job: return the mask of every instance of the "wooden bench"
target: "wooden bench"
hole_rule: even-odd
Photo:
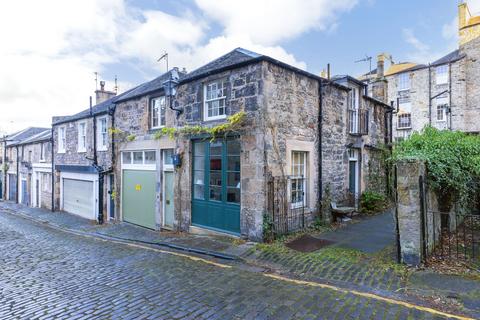
[[[355,208],[353,207],[337,207],[337,203],[335,202],[331,202],[331,207],[332,211],[333,221],[336,222],[338,218],[343,218],[349,215],[350,215],[350,219],[355,211]]]

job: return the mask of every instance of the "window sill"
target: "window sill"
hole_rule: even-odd
[[[65,154],[66,153],[65,150],[61,150],[63,151],[57,151],[57,154]]]
[[[97,148],[97,151],[101,152],[104,151],[108,151],[108,148],[104,147],[100,148]]]
[[[225,119],[228,117],[225,115],[221,115],[223,116],[207,117],[202,120],[206,122],[212,121]]]
[[[410,130],[413,128],[411,127],[403,127],[401,128],[397,127],[397,130]]]

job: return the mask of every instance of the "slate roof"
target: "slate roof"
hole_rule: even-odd
[[[187,82],[207,75],[216,72],[223,69],[227,69],[238,64],[243,63],[254,61],[266,56],[241,48],[236,48],[230,52],[206,64],[199,68],[194,70],[186,75],[180,82]]]
[[[459,51],[458,49],[454,51],[437,60],[432,63],[431,62],[431,66],[437,66],[457,61],[465,57],[465,54],[460,53],[460,49]]]
[[[90,108],[88,108],[78,113],[73,115],[60,117],[56,117],[53,122],[53,125],[57,125],[63,123],[74,121],[86,118],[90,116]],[[110,108],[114,106],[114,102],[117,97],[113,97],[103,102],[92,107],[92,114],[95,115],[106,113],[109,109]]]
[[[27,140],[30,139],[35,136],[45,132],[49,132],[52,130],[49,128],[33,127],[29,127],[25,129],[7,136],[5,138],[7,146],[17,145],[22,143]]]
[[[29,144],[34,143],[50,140],[52,135],[51,134],[51,129],[46,129],[46,130],[30,137],[17,143],[17,145]]]
[[[117,97],[115,102],[119,102],[124,101],[163,89],[163,86],[165,82],[171,79],[176,80],[180,80],[186,75],[175,68],[171,70],[148,82],[141,84]]]

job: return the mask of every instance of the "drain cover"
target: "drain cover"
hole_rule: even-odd
[[[330,245],[334,243],[333,241],[326,240],[315,238],[309,235],[304,235],[300,237],[285,244],[288,248],[298,251],[303,252],[312,252],[320,249],[326,246]]]

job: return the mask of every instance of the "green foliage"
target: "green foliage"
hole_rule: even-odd
[[[135,140],[136,138],[137,137],[133,134],[131,134],[127,136],[126,139],[128,142],[131,142]]]
[[[274,240],[273,227],[273,223],[272,219],[269,214],[264,214],[263,217],[263,225],[262,223],[263,231],[263,238],[265,242],[271,242]]]
[[[451,195],[459,200],[461,204],[467,204],[469,198],[473,197],[478,189],[478,183],[480,175],[480,136],[472,135],[456,131],[438,130],[431,127],[427,127],[420,133],[415,133],[408,139],[399,143],[395,147],[391,158],[394,163],[402,160],[417,159],[425,161],[427,168],[430,186],[442,195]]]
[[[115,134],[116,135],[120,135],[124,133],[125,132],[118,128],[110,128],[109,127],[108,132],[111,135]]]
[[[384,210],[386,206],[386,199],[384,195],[380,193],[373,191],[366,191],[364,192],[363,192],[360,198],[360,211],[363,213],[371,214],[379,212]]]
[[[231,116],[227,117],[227,122],[211,127],[197,125],[193,126],[186,126],[179,129],[175,128],[165,127],[158,131],[154,135],[154,139],[159,139],[164,136],[168,136],[172,141],[177,135],[189,136],[194,135],[205,134],[211,136],[211,140],[214,140],[218,138],[222,135],[226,135],[229,133],[234,132],[240,129],[246,117],[246,114],[243,110]]]
[[[2,170],[5,172],[7,172],[9,170],[9,166],[6,162],[5,164],[4,162]]]

